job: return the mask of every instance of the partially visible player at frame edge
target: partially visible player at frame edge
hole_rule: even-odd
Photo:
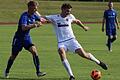
[[[67,59],[66,54],[67,51],[71,51],[76,53],[80,56],[87,59],[92,61],[99,65],[100,66],[104,69],[107,70],[108,68],[106,64],[99,60],[95,58],[92,54],[85,51],[84,50],[80,44],[79,44],[74,35],[71,25],[71,23],[75,23],[80,26],[86,31],[89,29],[88,27],[83,25],[80,20],[75,18],[74,15],[71,14],[72,6],[70,4],[66,3],[64,3],[61,7],[61,12],[60,14],[52,15],[44,16],[45,20],[46,19],[52,23],[53,23],[53,24],[56,34],[58,42],[58,52],[60,56],[62,62],[64,66],[70,77],[69,76],[69,80],[75,80],[75,78],[70,66],[70,65]]]
[[[37,50],[35,46],[32,42],[32,40],[30,36],[30,31],[31,29],[40,27],[42,25],[40,21],[40,16],[39,16],[36,14],[38,3],[34,1],[29,1],[27,5],[28,7],[28,11],[23,12],[19,20],[18,27],[18,28],[14,36],[12,44],[12,51],[10,57],[9,57],[7,66],[5,70],[5,73],[4,74],[7,79],[9,76],[9,72],[14,61],[17,56],[22,49],[23,47],[31,53],[33,57],[33,61],[36,69],[36,74],[39,78],[39,76],[43,76],[47,73],[43,72],[41,72],[40,69],[40,64]]]
[[[109,2],[108,5],[108,9],[104,11],[104,13],[102,25],[102,31],[103,33],[106,28],[106,34],[108,38],[107,41],[106,46],[107,46],[109,51],[111,52],[112,50],[112,43],[116,40],[117,36],[116,32],[116,28],[119,29],[119,23],[117,17],[117,13],[113,8],[113,2]],[[104,29],[104,25],[106,22],[106,26]]]

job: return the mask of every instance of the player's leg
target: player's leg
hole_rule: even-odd
[[[106,65],[102,62],[97,59],[90,53],[85,52],[85,51],[82,47],[78,42],[76,39],[71,40],[68,44],[71,44],[69,46],[71,47],[68,47],[68,49],[76,53],[80,56],[87,59],[95,62],[99,65],[104,69],[106,70],[107,69],[107,65]]]
[[[113,36],[109,35],[108,36],[107,45],[106,43],[107,46],[109,51],[112,51],[112,37]]]
[[[15,59],[20,51],[22,50],[22,46],[20,41],[16,38],[14,38],[13,41],[12,46],[12,50],[11,55],[8,60],[7,66],[4,73],[6,73],[4,75],[7,79],[9,76],[9,72],[13,64]]]
[[[118,37],[114,36],[113,37],[111,41],[113,43],[117,38]]]
[[[111,42],[113,43],[117,38],[117,36],[116,29],[113,29],[112,32],[113,38],[112,36]]]
[[[5,70],[5,74],[4,74],[7,79],[9,76],[9,72],[11,68],[11,66],[12,66],[15,59],[18,54],[19,53],[15,53],[15,56],[12,52],[12,55],[9,57],[6,69]]]
[[[87,59],[93,61],[99,65],[104,69],[107,70],[107,65],[104,63],[100,61],[96,58],[90,53],[86,53],[83,48],[79,48],[75,50],[76,53],[82,57]]]
[[[113,38],[111,40],[112,44],[117,38],[116,34],[114,37],[113,35]]]
[[[99,60],[94,57],[91,53],[86,53],[83,48],[79,48],[75,50],[76,53],[82,57],[93,61],[99,64],[101,62]]]
[[[59,54],[62,62],[64,66],[70,77],[70,80],[74,80],[75,79],[71,68],[69,63],[66,57],[65,49],[63,48],[59,48],[58,51]]]
[[[30,46],[29,44],[28,51],[32,53],[33,59],[34,64],[36,68],[36,73],[38,77],[46,75],[46,73],[45,72],[41,72],[40,69],[40,64],[38,55],[36,47],[32,44]]]
[[[108,33],[108,37],[107,46],[109,51],[112,52],[112,43],[115,41],[117,37],[116,33],[116,29],[112,29],[111,32]]]
[[[37,50],[34,44],[32,44],[32,41],[30,35],[29,37],[28,35],[27,40],[24,40],[24,48],[30,52],[32,53],[33,61],[36,69],[36,73],[38,77],[46,75],[46,73],[45,72],[41,72],[40,69],[40,64],[38,55]]]

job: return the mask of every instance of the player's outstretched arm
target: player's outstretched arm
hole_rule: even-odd
[[[41,16],[41,15],[38,11],[34,12],[39,16]]]
[[[48,23],[52,23],[51,22],[46,16],[41,16],[41,20],[40,20],[43,24],[46,23],[44,24]]]
[[[80,26],[86,31],[90,28],[86,26],[78,19],[74,20],[73,23],[75,23]]]
[[[37,10],[36,13],[39,17],[40,15],[40,22],[44,24],[46,23],[50,23],[50,22],[46,17],[41,15]]]

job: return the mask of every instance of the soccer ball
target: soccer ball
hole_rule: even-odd
[[[94,69],[94,71],[93,69],[90,75],[93,80],[99,80],[101,77],[101,72],[98,70]]]

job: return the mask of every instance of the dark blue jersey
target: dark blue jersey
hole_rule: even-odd
[[[23,31],[22,28],[23,24],[26,28],[27,25],[32,24],[36,21],[40,21],[40,17],[36,14],[34,13],[33,15],[29,15],[28,12],[24,12],[21,16],[19,20],[18,27],[17,31],[16,32],[15,36],[20,38],[21,39],[31,35],[29,34],[30,30],[27,30]]]
[[[22,50],[23,46],[27,51],[31,46],[35,45],[32,43],[32,40],[29,33],[30,33],[30,29],[28,30],[23,31],[22,28],[22,26],[27,27],[27,25],[32,24],[36,21],[40,21],[40,17],[38,16],[36,16],[38,15],[34,13],[33,15],[29,15],[28,12],[24,12],[21,16],[18,24],[18,28],[13,39],[12,46],[12,52],[13,54],[17,54],[18,52]]]
[[[109,30],[116,29],[115,24],[115,20],[117,16],[117,14],[115,10],[113,8],[112,10],[108,9],[109,10],[105,10],[104,15],[105,20],[106,18],[106,30]]]

